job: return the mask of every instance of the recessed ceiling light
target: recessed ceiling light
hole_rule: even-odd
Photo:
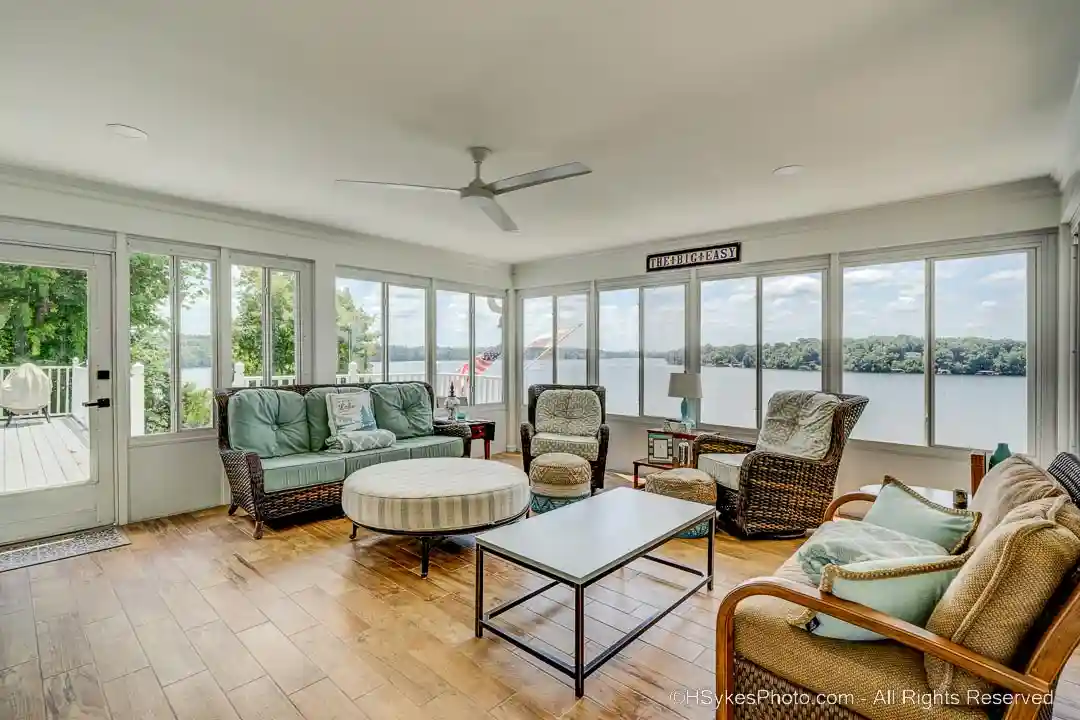
[[[774,175],[779,176],[790,176],[798,174],[804,171],[806,167],[796,164],[791,165],[787,165],[776,168],[773,172]]]
[[[138,140],[143,141],[148,139],[148,134],[144,131],[136,127],[128,125],[116,123],[110,123],[105,126],[110,132],[118,137],[130,140]]]

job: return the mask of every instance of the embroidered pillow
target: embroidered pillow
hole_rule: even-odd
[[[894,478],[886,476],[882,487],[863,521],[929,540],[947,549],[950,554],[962,551],[977,527],[981,517],[979,512],[950,508],[931,502]]]
[[[361,430],[369,431],[377,429],[370,391],[362,390],[354,393],[332,393],[326,395],[330,435],[334,436],[342,432]]]
[[[816,460],[823,459],[830,447],[832,434],[832,420],[840,401],[836,396],[823,393],[803,391],[778,391],[770,397],[762,428],[757,443],[757,450],[779,453]]]
[[[924,628],[939,600],[970,555],[970,552],[959,556],[935,556],[870,560],[854,563],[844,566],[828,565],[821,576],[820,591],[855,602]],[[851,641],[870,641],[884,639],[882,635],[806,608],[804,612],[788,617],[789,623],[805,629],[815,635]]]
[[[869,523],[842,519],[824,523],[795,553],[801,569],[816,587],[820,581],[824,570],[828,565],[844,565],[871,560],[896,559],[931,556],[948,556],[947,550],[934,542]]]

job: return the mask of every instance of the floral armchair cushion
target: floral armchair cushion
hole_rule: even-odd
[[[756,450],[781,453],[813,460],[821,460],[827,453],[831,443],[832,420],[841,400],[834,395],[809,391],[779,391],[770,398],[764,422],[758,440]]]
[[[583,436],[596,436],[600,428],[602,414],[600,400],[596,393],[589,390],[571,389],[555,389],[542,392],[537,399],[535,413],[536,433],[551,433],[560,435]]]

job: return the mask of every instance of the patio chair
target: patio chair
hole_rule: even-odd
[[[24,363],[12,371],[0,384],[0,406],[5,412],[7,416],[5,427],[10,425],[15,415],[30,415],[43,414],[47,421],[51,422],[48,409],[52,393],[52,385],[48,374],[32,363]]]
[[[583,458],[589,462],[591,473],[591,490],[603,490],[610,429],[606,423],[605,403],[606,393],[605,387],[593,385],[569,385],[541,384],[528,387],[528,421],[521,423],[521,449],[524,471],[528,473],[534,457],[551,452],[566,452]]]

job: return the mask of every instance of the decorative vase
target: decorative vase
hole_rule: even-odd
[[[989,459],[988,464],[988,469],[992,468],[1001,462],[1009,458],[1012,453],[1007,443],[999,443],[994,452]]]
[[[455,392],[454,385],[451,383],[448,396],[444,399],[444,406],[447,412],[448,419],[452,421],[457,419],[460,400],[456,397]]]
[[[689,432],[693,427],[693,422],[690,416],[690,406],[688,398],[683,398],[680,406],[681,418],[681,422],[684,428],[683,432]]]

